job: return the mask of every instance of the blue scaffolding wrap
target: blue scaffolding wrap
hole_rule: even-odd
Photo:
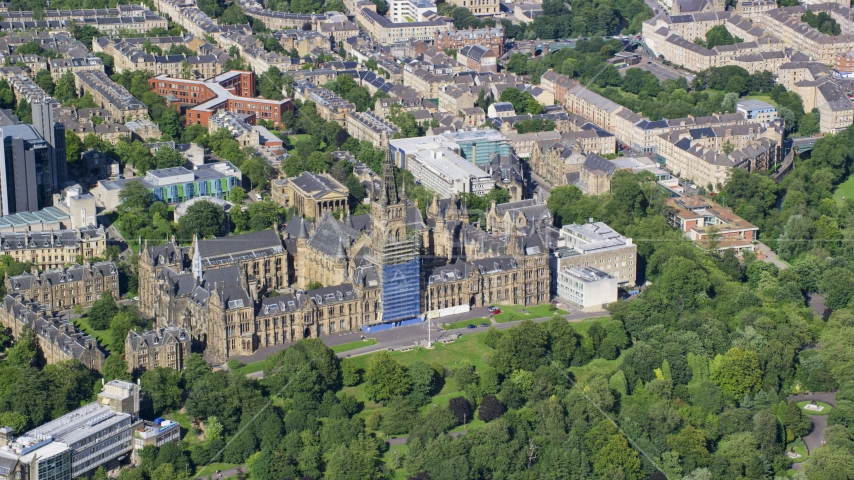
[[[420,269],[419,258],[402,263],[382,266],[382,323],[395,322],[420,316]]]

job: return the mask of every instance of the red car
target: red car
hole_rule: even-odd
[[[489,308],[488,306],[488,311],[493,315],[497,315],[501,313],[501,310],[498,308],[494,306],[490,306]]]

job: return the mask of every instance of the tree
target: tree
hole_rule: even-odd
[[[278,205],[268,200],[261,202],[254,202],[248,207],[247,212],[249,216],[249,225],[252,231],[259,231],[272,228],[274,223],[279,223]]]
[[[464,397],[460,396],[461,397],[455,397],[450,399],[448,407],[457,419],[457,425],[464,425],[472,419],[471,403]]]
[[[230,190],[229,195],[229,201],[235,204],[239,205],[243,203],[248,197],[248,196],[244,188],[239,186],[235,186]]]
[[[214,439],[221,439],[223,430],[222,424],[218,420],[215,416],[210,416],[205,424],[205,438],[207,442]]]
[[[810,480],[850,480],[854,479],[854,458],[847,449],[831,446],[824,446],[810,453],[810,456],[804,467],[804,472]]]
[[[145,326],[145,322],[136,310],[124,309],[116,314],[110,321],[110,331],[115,341],[113,347],[119,355],[124,353],[124,341],[127,337],[129,332],[133,330],[137,330]]]
[[[28,123],[32,124],[33,121],[32,116],[32,111],[30,103],[26,99],[22,97],[19,101],[15,110],[14,113],[19,119],[23,123]]]
[[[500,402],[496,396],[491,395],[484,396],[478,409],[478,418],[485,422],[489,422],[498,418],[504,413],[505,409],[504,405]]]
[[[361,381],[361,371],[351,359],[343,359],[341,363],[342,384],[346,386],[357,386]]]
[[[191,353],[184,361],[184,369],[182,373],[184,384],[187,389],[192,389],[195,382],[203,378],[211,373],[212,369],[209,363],[205,361],[202,355],[198,353]]]
[[[34,78],[34,83],[43,89],[47,94],[52,95],[54,94],[55,85],[52,77],[50,73],[47,69],[40,69],[36,74]]]
[[[382,403],[386,403],[394,397],[405,395],[411,390],[411,381],[406,371],[405,367],[391,357],[387,351],[380,351],[372,357],[365,378],[366,387],[365,390],[366,396],[370,399]]]
[[[178,237],[187,242],[195,236],[197,236],[201,239],[215,237],[221,235],[225,221],[225,212],[220,206],[212,202],[203,200],[195,202],[187,208],[186,214],[181,217],[178,222]]]
[[[77,360],[65,360],[45,366],[42,373],[50,386],[51,398],[53,402],[52,417],[58,417],[80,406],[83,401],[90,399],[92,392],[91,387],[94,380],[93,372]]]
[[[105,330],[110,328],[110,323],[112,319],[118,311],[115,301],[112,296],[111,292],[107,291],[103,291],[99,299],[94,302],[87,316],[90,326],[96,330]]]
[[[641,464],[638,453],[630,447],[625,437],[621,434],[613,434],[608,440],[601,449],[595,452],[594,459],[594,470],[603,478],[641,479]]]
[[[258,78],[258,91],[263,98],[278,100],[283,99],[282,88],[284,84],[284,80],[280,70],[275,67],[271,67]]]
[[[850,336],[854,333],[854,326],[839,326],[837,327],[828,327],[822,333],[820,338],[821,344],[820,356],[823,363],[834,378],[838,381],[849,377],[854,367],[854,337]]]
[[[128,363],[118,354],[113,354],[106,358],[100,372],[105,382],[108,382],[115,379],[119,379],[127,381],[132,381],[131,375],[128,372]]]
[[[717,355],[710,365],[711,380],[717,384],[731,398],[740,399],[747,395],[753,395],[761,385],[762,373],[758,356],[755,352],[734,347],[722,355]]]
[[[183,390],[180,386],[181,378],[181,373],[173,369],[158,366],[151,370],[146,371],[141,378],[141,389],[151,396],[154,410],[156,414],[161,414],[168,410],[174,409],[179,407]]]
[[[186,164],[186,159],[182,153],[169,147],[160,147],[157,151],[154,157],[157,169],[169,168],[183,166]]]

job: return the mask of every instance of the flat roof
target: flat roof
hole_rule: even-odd
[[[413,155],[430,170],[441,177],[453,180],[460,180],[473,178],[483,178],[491,176],[475,165],[469,162],[459,155],[445,148],[441,148],[433,150],[422,150]]]

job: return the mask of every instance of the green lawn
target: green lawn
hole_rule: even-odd
[[[331,348],[336,354],[357,349],[360,348],[370,346],[378,343],[377,339],[371,338],[361,340],[357,341],[343,344],[331,347]]]
[[[267,360],[260,360],[262,361],[255,362],[245,365],[238,370],[239,373],[245,375],[257,372],[262,371],[266,368]]]
[[[787,446],[786,451],[788,452],[790,447],[794,449],[795,452],[801,455],[801,457],[793,460],[797,463],[804,461],[808,458],[808,454],[807,449],[803,440],[799,438],[795,441]]]
[[[529,318],[533,319],[538,318],[549,317],[555,315],[560,315],[568,313],[559,309],[550,304],[545,304],[531,307],[525,307],[517,305],[506,306],[502,305],[497,306],[503,313],[493,316],[496,322],[501,323],[513,321],[522,320]]]
[[[196,430],[191,423],[189,416],[184,413],[177,412],[166,413],[165,418],[177,422],[181,427],[183,434],[182,441],[191,444],[195,444],[199,443],[199,439],[197,435]]]
[[[487,360],[494,350],[482,343],[482,335],[474,334],[464,334],[462,337],[449,344],[435,343],[433,349],[417,348],[407,352],[390,352],[391,357],[405,365],[418,361],[428,363],[438,361],[451,369],[463,360],[467,360],[478,369],[484,369],[487,365]],[[351,358],[358,368],[366,371],[370,361],[371,355],[363,355]]]
[[[746,96],[745,99],[750,99],[762,101],[770,104],[776,107],[777,107],[777,102],[773,101],[771,97],[766,95],[755,95],[751,96]]]
[[[295,144],[298,141],[305,140],[309,140],[311,139],[311,135],[307,134],[296,134],[290,136],[291,142],[291,144]]]
[[[448,330],[462,328],[466,328],[470,324],[477,326],[480,330],[478,331],[485,331],[484,327],[480,327],[481,323],[491,323],[489,319],[484,317],[480,317],[482,318],[477,318],[468,320],[460,321],[444,325],[445,330]]]
[[[403,460],[408,452],[408,445],[396,445],[390,447],[388,451],[383,456],[382,460],[384,464],[393,468],[396,466],[400,466],[399,468],[395,468],[393,472],[394,474],[391,478],[395,480],[405,480],[408,476],[407,472],[402,467]]]
[[[843,202],[843,198],[849,198],[854,199],[854,175],[850,175],[846,181],[838,185],[834,192],[833,197],[836,202],[841,205]]]
[[[75,325],[83,331],[96,339],[98,343],[112,352],[116,351],[114,343],[115,343],[111,330],[94,330],[89,324],[88,317],[82,317],[80,318],[74,318],[72,321]]]
[[[612,319],[609,315],[605,317],[603,317],[577,322],[570,322],[570,324],[576,332],[586,334],[592,326],[597,323],[603,326]]]
[[[221,463],[214,463],[209,465],[205,466],[198,470],[194,477],[195,478],[206,478],[210,475],[216,476],[216,472],[229,469],[237,466],[237,464]]]
[[[817,401],[816,404],[825,408],[821,412],[817,412],[805,409],[803,408],[807,405],[811,403],[811,401],[803,401],[797,403],[802,409],[803,413],[807,415],[812,415],[821,416],[826,415],[832,410],[832,406],[826,403]]]

